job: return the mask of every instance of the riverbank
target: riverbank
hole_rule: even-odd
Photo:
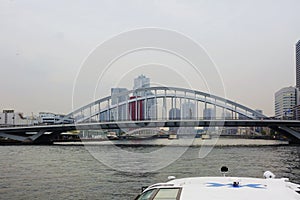
[[[98,140],[91,141],[87,141],[65,142],[54,142],[54,145],[117,145],[140,146],[190,146],[194,147],[203,146],[272,146],[283,145],[287,145],[290,143],[287,141],[276,140],[258,139],[247,139],[217,138],[207,139],[195,138],[191,139],[187,138],[174,139],[170,140],[170,139],[163,138],[161,139],[138,140],[116,140],[96,141]]]

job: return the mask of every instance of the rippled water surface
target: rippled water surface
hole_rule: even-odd
[[[270,170],[278,177],[286,177],[295,182],[300,182],[300,146],[258,147],[215,147],[206,158],[198,159],[199,148],[189,148],[177,161],[158,171],[149,173],[136,173],[116,171],[94,159],[84,146],[0,146],[0,199],[97,199],[106,200],[133,199],[140,190],[140,187],[154,183],[165,181],[169,175],[173,175],[178,178],[192,176],[219,176],[219,168],[223,165],[229,166],[231,176],[245,176],[262,177],[263,171]],[[122,147],[125,151],[147,152],[156,150],[160,147]],[[103,151],[109,153],[110,147],[103,147]],[[129,166],[139,163],[124,163]],[[181,148],[179,147],[167,147],[170,148]]]

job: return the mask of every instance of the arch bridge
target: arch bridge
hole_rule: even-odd
[[[202,121],[206,121],[219,120],[219,124],[225,121],[224,126],[236,126],[244,124],[250,126],[267,126],[275,130],[283,133],[297,140],[300,140],[300,133],[291,128],[285,124],[289,125],[289,122],[279,123],[279,120],[271,119],[260,112],[238,103],[222,97],[200,91],[182,88],[172,87],[151,87],[147,88],[142,88],[114,94],[97,100],[74,111],[65,116],[63,120],[58,122],[59,124],[64,120],[71,118],[78,124],[82,123],[101,122],[121,122],[125,121],[129,122],[136,121],[140,122],[145,121],[150,121],[176,120],[181,122],[185,120],[192,120],[197,122]],[[298,122],[293,122],[294,127],[298,127]],[[257,120],[269,120],[265,123]],[[234,120],[240,122],[231,122]],[[252,120],[256,122],[251,124]]]
[[[293,142],[300,143],[300,133],[294,130],[295,127],[300,128],[300,121],[294,120],[281,120],[271,119],[259,112],[243,105],[221,97],[200,91],[173,87],[148,87],[119,93],[97,100],[71,112],[56,124],[52,125],[44,125],[28,127],[12,127],[0,128],[0,137],[9,138],[20,141],[39,142],[49,142],[54,137],[66,131],[79,130],[120,129],[124,128],[128,130],[143,128],[170,127],[206,127],[210,126],[219,127],[258,127],[265,126],[280,132],[291,138]],[[151,130],[141,130],[137,134],[151,133]],[[71,124],[65,124],[63,123],[71,120],[75,122]]]
[[[65,118],[57,123],[60,123],[67,119],[72,118],[76,123],[91,122],[116,121],[130,121],[153,120],[186,119],[195,119],[193,120],[209,119],[264,119],[268,117],[257,111],[227,99],[203,92],[189,89],[170,87],[148,87],[115,94],[95,101],[76,110],[65,116]]]

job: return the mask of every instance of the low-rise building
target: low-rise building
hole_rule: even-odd
[[[38,123],[37,118],[33,116],[29,116],[25,117],[22,112],[15,112],[14,110],[10,109],[8,110],[3,110],[2,114],[1,112],[0,115],[0,126],[15,126],[30,125],[34,125]]]
[[[65,123],[72,123],[75,121],[71,118],[69,118],[65,119],[65,115],[60,114],[56,114],[48,112],[40,112],[39,115],[38,119],[39,123],[44,124],[53,124],[58,122]]]

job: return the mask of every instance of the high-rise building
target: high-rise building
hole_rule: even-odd
[[[173,108],[169,110],[169,119],[172,120],[179,120],[181,116],[181,114],[180,109],[176,108]]]
[[[292,87],[285,87],[281,89],[275,93],[275,116],[276,118],[285,119],[293,119],[294,117],[294,108],[297,104],[298,89],[294,87],[290,86]]]
[[[263,129],[263,127],[254,127],[255,132],[261,133]],[[256,109],[254,110],[260,114],[263,114],[263,110],[259,109]],[[255,114],[254,116],[257,118],[258,118],[260,117]]]
[[[203,110],[203,118],[206,119],[215,119],[216,118],[216,114],[215,109],[211,108],[207,108]]]
[[[300,87],[300,39],[296,44],[295,50],[296,64],[296,86],[298,89],[299,91]]]
[[[222,119],[232,119],[233,117],[232,118],[232,113],[228,111],[224,111],[222,114]]]
[[[145,77],[147,76],[142,75],[138,76],[138,77],[134,79],[134,85],[133,89],[136,90],[141,88],[145,88],[150,87],[150,78]],[[145,91],[141,91],[139,92],[134,92],[134,95],[137,96],[144,96],[146,95]]]
[[[296,70],[296,87],[299,91],[300,89],[300,40],[296,43],[295,48],[295,57],[296,59],[295,58]],[[300,120],[300,104],[299,97],[297,97],[297,100],[296,105],[293,110],[294,110],[294,119]]]
[[[143,113],[142,114],[144,119],[155,119],[156,117],[156,103],[154,99],[150,99],[150,98],[145,101],[142,101],[143,108],[145,104],[145,109],[143,109]],[[136,90],[143,88],[147,88],[150,87],[150,78],[147,77],[143,75],[141,75],[134,79],[134,84],[133,89]],[[134,90],[133,95],[139,97],[144,97],[153,95],[154,94],[150,91],[143,90],[141,91],[135,91]]]
[[[206,120],[212,120],[216,118],[216,110],[213,108],[207,108],[203,109],[203,118]],[[204,130],[207,131],[215,131],[216,129],[216,127],[204,127]]]
[[[196,117],[196,108],[195,103],[188,101],[181,104],[181,118],[184,119],[195,119]]]
[[[181,116],[181,112],[180,109],[176,108],[171,108],[169,111],[169,119],[172,120],[180,120]],[[169,127],[169,131],[172,133],[177,133],[179,129],[179,127]]]
[[[111,104],[114,105],[118,105],[112,112],[112,119],[119,121],[120,120],[127,120],[127,114],[126,103],[125,103],[129,98],[128,94],[127,93],[128,90],[125,88],[111,88]]]
[[[128,94],[123,94],[121,93],[125,93],[129,90],[126,88],[111,88],[111,91],[112,105],[125,101],[129,100],[128,99]]]

